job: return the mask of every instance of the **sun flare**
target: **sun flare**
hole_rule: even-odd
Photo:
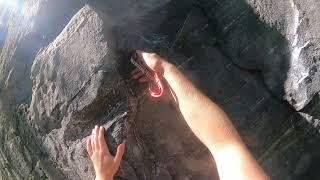
[[[0,0],[0,8],[6,8],[11,10],[14,11],[20,10],[24,2],[24,0]]]

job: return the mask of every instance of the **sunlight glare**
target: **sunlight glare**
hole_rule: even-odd
[[[15,11],[19,10],[20,6],[21,7],[20,5],[24,2],[20,0],[0,0],[0,8],[7,8],[13,11]]]

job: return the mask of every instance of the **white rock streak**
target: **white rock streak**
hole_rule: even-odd
[[[291,45],[291,49],[290,66],[289,68],[287,81],[285,83],[285,88],[290,91],[294,91],[293,93],[296,95],[299,95],[294,92],[299,92],[300,96],[308,96],[306,95],[308,94],[304,94],[302,95],[301,93],[306,91],[299,91],[301,84],[305,78],[307,78],[309,74],[309,70],[304,67],[302,62],[299,61],[301,52],[309,43],[309,41],[304,44],[305,45],[299,46],[299,34],[298,32],[300,24],[301,24],[300,13],[297,7],[293,1],[294,0],[290,0],[294,15],[292,31],[294,38],[293,36],[293,41]],[[309,98],[303,98],[299,97],[298,100],[301,99],[306,99],[303,101],[298,101],[297,104],[294,104],[295,107],[299,107],[303,106],[306,102],[305,101]],[[287,94],[292,93],[292,92],[287,92]]]

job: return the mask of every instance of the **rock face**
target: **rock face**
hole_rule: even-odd
[[[167,168],[168,164],[161,164],[161,169],[152,170],[153,163],[147,155],[137,144],[145,146],[143,142],[137,143],[136,134],[129,129],[136,115],[137,99],[125,78],[120,75],[125,73],[129,75],[120,64],[129,64],[129,55],[126,61],[122,63],[116,53],[103,38],[103,21],[94,10],[86,6],[77,13],[57,38],[47,47],[39,52],[35,59],[31,72],[31,78],[33,82],[33,92],[30,110],[30,122],[42,138],[44,148],[53,162],[57,163],[65,176],[70,179],[94,179],[94,173],[84,148],[86,138],[90,134],[94,124],[104,125],[111,135],[108,139],[114,144],[109,147],[113,150],[127,137],[127,152],[134,151],[124,159],[125,167],[119,177],[129,179],[140,179],[144,177],[148,179],[164,179],[171,178],[170,172]],[[199,161],[199,162],[187,162],[180,164],[177,178],[186,176],[205,177],[209,178],[209,172],[201,173],[185,174],[187,166],[198,164],[198,169],[203,171],[207,170],[207,163],[201,166],[199,159],[179,155],[175,158],[187,161]],[[146,124],[135,125],[136,130],[146,129]],[[137,165],[144,166],[141,170],[133,170]],[[151,122],[145,119],[146,123]],[[163,158],[168,156],[159,156]]]
[[[161,99],[153,99],[147,96],[145,87],[137,84],[130,79],[130,72],[133,68],[129,60],[131,53],[136,49],[155,51],[173,63],[206,94],[221,106],[229,115],[247,145],[259,162],[273,179],[287,179],[318,178],[316,162],[319,157],[318,147],[319,143],[319,94],[318,25],[319,3],[314,0],[256,1],[231,0],[227,2],[202,0],[188,1],[163,1],[159,0],[143,1],[111,1],[89,0],[85,1],[41,0],[27,0],[15,6],[0,3],[0,88],[0,179],[94,179],[94,171],[85,149],[85,142],[95,124],[105,126],[110,151],[113,155],[118,144],[126,142],[126,152],[115,179],[217,179],[214,162],[208,151],[194,135],[178,112],[168,93]]]
[[[285,99],[297,110],[301,110],[311,101],[314,96],[318,95],[319,90],[318,57],[317,48],[319,45],[318,41],[317,26],[319,23],[319,19],[314,19],[320,12],[316,10],[319,5],[318,1],[297,1],[291,0],[277,2],[279,1],[249,1],[249,6],[242,1],[230,1],[230,4],[236,4],[230,6],[231,11],[225,12],[226,5],[223,3],[205,3],[205,8],[208,15],[212,20],[216,21],[218,37],[220,45],[225,52],[236,64],[245,69],[260,71],[269,90],[280,99]]]
[[[83,145],[94,124],[102,123],[107,127],[115,126],[111,133],[116,135],[114,140],[118,143],[122,142],[122,133],[126,133],[126,127],[129,126],[129,120],[132,119],[135,112],[136,106],[134,98],[126,84],[117,71],[116,57],[112,57],[106,41],[103,41],[102,28],[103,22],[93,10],[85,6],[72,18],[70,22],[56,39],[46,48],[41,50],[35,59],[31,72],[31,78],[33,82],[33,92],[30,110],[31,121],[39,134],[43,134],[44,147],[49,153],[50,158],[61,166],[61,170],[64,171],[68,178],[81,179],[93,178],[93,173],[85,151],[83,151]]]

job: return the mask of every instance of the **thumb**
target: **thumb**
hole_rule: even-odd
[[[140,60],[142,60],[151,70],[156,71],[159,61],[159,57],[156,54],[152,53],[148,53],[143,51],[137,50],[136,52]]]
[[[117,148],[117,150],[114,160],[114,162],[118,168],[120,165],[120,163],[122,159],[123,153],[124,155],[125,148],[125,144],[124,143],[120,144]]]

